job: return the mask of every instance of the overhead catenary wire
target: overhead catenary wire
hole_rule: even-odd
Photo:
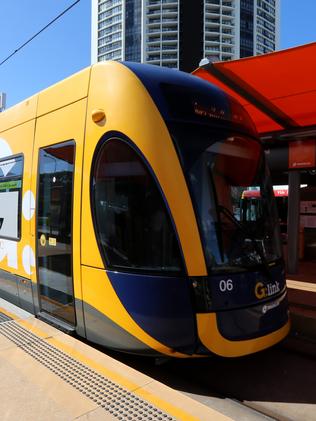
[[[0,66],[1,66],[28,44],[44,31],[55,22],[65,14],[71,9],[78,3],[81,1],[77,0],[73,3],[63,11],[45,26],[39,31],[30,38],[20,46],[16,49],[8,56],[3,60],[0,62]]]

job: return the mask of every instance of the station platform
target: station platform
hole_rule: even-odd
[[[292,322],[292,333],[302,337],[315,343],[315,349],[316,347],[316,261],[305,261],[303,260],[299,262],[299,270],[297,274],[287,274],[287,283],[289,304]]]
[[[214,420],[224,421],[232,419],[196,401],[129,367],[73,337],[68,335],[37,319],[32,315],[5,301],[0,298],[0,411],[2,420],[50,420],[85,420],[89,421],[102,420]]]

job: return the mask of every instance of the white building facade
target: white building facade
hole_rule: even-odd
[[[148,63],[190,71],[197,67],[202,57],[213,61],[228,60],[270,52],[279,49],[280,5],[280,0],[92,0],[92,63],[107,60],[127,60]]]

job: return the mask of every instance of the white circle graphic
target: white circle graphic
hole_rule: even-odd
[[[22,259],[23,265],[25,272],[29,275],[31,275],[33,272],[31,268],[34,267],[35,267],[35,255],[31,246],[27,245],[23,248]]]
[[[29,191],[26,191],[23,197],[22,206],[22,212],[25,219],[28,220],[32,219],[33,216],[35,211],[35,199],[33,194],[31,190],[27,190]]]

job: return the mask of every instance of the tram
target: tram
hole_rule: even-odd
[[[226,357],[242,356],[264,349],[282,340],[289,331],[286,285],[276,210],[269,174],[262,149],[250,118],[240,105],[218,88],[194,76],[173,70],[133,63],[104,62],[94,65],[37,94],[0,114],[0,296],[62,329],[112,349],[143,355],[182,357],[194,357],[215,354]],[[256,220],[242,220],[240,206],[242,194],[247,189],[260,191],[261,211]]]

